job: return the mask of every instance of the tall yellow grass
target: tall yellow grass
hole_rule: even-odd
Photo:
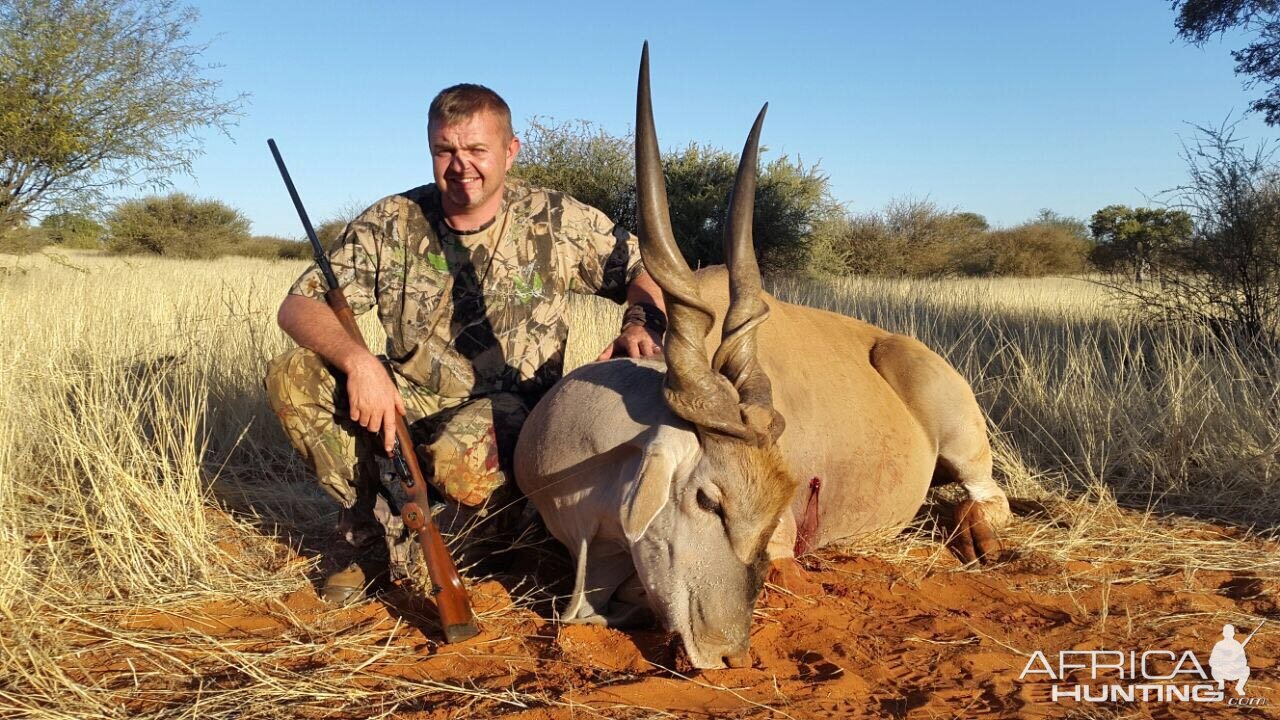
[[[990,420],[1005,482],[1019,492],[1034,494],[1037,490],[1111,498],[1128,507],[1180,513],[1271,531],[1280,520],[1280,364],[1239,354],[1237,349],[1195,329],[1153,326],[1114,301],[1102,287],[1084,278],[888,282],[866,279],[826,284],[783,282],[772,288],[780,297],[858,317],[886,328],[916,336],[951,361],[970,382]]]
[[[122,717],[146,692],[151,676],[110,682],[64,670],[83,648],[129,647],[176,673],[221,667],[234,682],[186,690],[162,716],[269,717],[280,702],[298,702],[307,693],[318,712],[349,700],[390,708],[413,692],[469,692],[459,688],[342,683],[383,652],[377,641],[307,679],[293,676],[285,657],[239,653],[210,639],[205,664],[180,662],[157,640],[128,634],[117,621],[122,612],[208,597],[264,598],[307,586],[306,563],[293,562],[290,546],[330,530],[334,508],[307,477],[262,400],[261,379],[266,361],[289,345],[274,323],[274,309],[303,263],[237,259],[216,262],[110,258],[84,253],[48,253],[27,258],[0,257],[0,320],[5,346],[0,356],[0,430],[0,716]],[[1194,514],[1270,533],[1280,519],[1277,484],[1280,422],[1275,381],[1280,368],[1263,368],[1205,336],[1144,325],[1111,305],[1100,289],[1082,280],[776,283],[772,290],[785,299],[847,313],[920,338],[946,356],[971,380],[991,421],[1001,480],[1019,497],[1053,501],[1072,522],[1044,546],[1054,553],[1073,547],[1173,564],[1198,563],[1277,575],[1276,560],[1222,542],[1189,548],[1147,522],[1154,513]],[[575,304],[569,366],[589,361],[616,331],[620,310],[589,298]],[[1118,519],[1116,504],[1140,510],[1137,523]],[[345,635],[335,641],[349,648],[369,639]],[[1043,531],[1025,528],[1019,542],[1035,542]],[[363,321],[371,341],[380,335],[370,316]]]

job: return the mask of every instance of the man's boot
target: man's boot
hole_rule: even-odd
[[[335,607],[342,607],[361,602],[367,598],[370,589],[376,581],[380,580],[385,571],[380,572],[372,566],[367,569],[361,565],[371,565],[371,563],[356,561],[329,575],[326,579],[320,591],[321,598],[327,603]]]
[[[354,550],[355,557],[349,564],[327,576],[320,589],[320,597],[332,606],[341,607],[360,602],[368,598],[372,591],[385,585],[388,579],[388,560],[384,540],[388,532],[386,525],[392,514],[387,501],[379,491],[378,481],[365,479],[357,488],[357,499],[353,507],[340,510],[338,531]],[[377,466],[375,462],[361,474],[366,478],[375,473]]]

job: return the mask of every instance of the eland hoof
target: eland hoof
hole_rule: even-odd
[[[1001,545],[992,522],[988,517],[982,504],[973,500],[965,500],[955,507],[954,514],[954,526],[947,544],[965,566],[977,562],[985,565],[996,561],[1002,549]]]

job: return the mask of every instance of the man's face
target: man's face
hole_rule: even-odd
[[[495,196],[500,197],[507,171],[511,168],[519,148],[518,138],[508,136],[504,125],[493,112],[481,111],[467,119],[450,125],[438,126],[434,123],[429,123],[429,144],[432,155],[434,179],[442,194],[442,200],[446,214],[457,214],[482,209],[489,203],[493,203],[495,212],[500,201],[494,201]]]

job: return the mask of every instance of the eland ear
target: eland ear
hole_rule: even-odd
[[[638,444],[643,455],[637,471],[624,488],[621,506],[621,523],[624,535],[629,543],[635,543],[645,534],[656,517],[671,500],[673,482],[676,474],[698,447],[697,439],[693,432],[683,431],[682,435],[688,437],[655,439]]]

